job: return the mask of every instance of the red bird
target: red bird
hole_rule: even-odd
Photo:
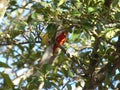
[[[62,46],[66,40],[67,33],[68,32],[64,31],[58,35],[56,39],[56,41],[57,43],[49,45],[46,49],[40,61],[40,66],[41,64],[40,68],[41,67],[45,64],[50,63],[48,64],[52,64],[52,63],[55,59],[57,56],[56,52],[60,45],[61,46]],[[59,45],[58,46],[58,44],[59,44]]]
[[[53,53],[57,50],[60,44],[61,47],[63,45],[66,40],[67,33],[68,32],[64,31],[58,36],[57,35],[56,42],[58,42],[54,44],[53,49]],[[57,45],[58,43],[59,45]]]

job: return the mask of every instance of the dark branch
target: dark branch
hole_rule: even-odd
[[[42,41],[37,41],[33,42],[31,41],[28,41],[24,42],[8,42],[10,43],[6,42],[1,42],[0,45],[1,46],[13,45],[26,44],[31,44],[36,43],[40,43]]]

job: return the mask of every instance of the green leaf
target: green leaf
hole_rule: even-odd
[[[0,89],[1,90],[14,90],[12,88],[2,87],[4,88]],[[21,90],[19,89],[14,89],[17,90]]]
[[[2,73],[1,71],[0,75],[4,78],[4,84],[6,87],[13,88],[13,84],[8,74]]]
[[[106,39],[110,39],[114,37],[118,30],[116,30],[113,28],[108,28],[110,29],[106,29],[99,34],[101,36],[99,37],[104,36],[105,36]]]
[[[36,19],[37,17],[37,13],[33,13],[31,16],[32,19]]]
[[[61,6],[65,1],[66,0],[60,0],[57,6]]]
[[[12,1],[11,0],[9,4],[13,6],[14,4],[15,6],[16,2],[17,1],[13,0]]]
[[[73,72],[69,70],[68,72],[68,76],[73,77],[74,76]]]
[[[89,14],[90,13],[95,11],[95,8],[91,7],[89,7],[88,10]]]
[[[116,7],[118,4],[119,0],[113,0],[112,5],[112,7]]]
[[[48,8],[46,7],[51,7],[51,4],[43,1],[40,2],[40,3],[43,7]]]
[[[53,85],[52,84],[49,80],[45,79],[47,80],[44,80],[45,84],[44,86],[47,88],[49,88]]]
[[[67,84],[67,90],[72,90],[72,86],[69,84]]]
[[[35,41],[34,35],[32,34],[30,34],[29,40],[31,41]]]
[[[0,67],[9,68],[11,67],[7,64],[2,62],[0,62]]]
[[[68,77],[68,73],[66,69],[68,68],[65,67],[63,68],[61,69],[63,70],[61,70],[63,74],[67,77]]]
[[[120,74],[117,74],[114,79],[116,80],[120,80]]]
[[[23,46],[19,44],[17,45],[19,49],[23,52],[24,50],[24,46]]]
[[[46,32],[42,38],[42,42],[41,43],[42,45],[46,45],[48,43],[49,39],[49,34],[47,33]]]
[[[10,33],[11,38],[14,38],[23,33],[22,26],[20,30],[9,30],[9,35]]]
[[[0,30],[0,35],[2,35],[2,32]]]
[[[83,19],[82,22],[84,28],[88,30],[92,29],[93,27],[92,23],[87,19]]]
[[[49,64],[44,64],[42,68],[42,73],[45,74],[49,71],[53,69],[53,68],[54,67]]]
[[[70,13],[75,16],[80,16],[81,14],[82,13],[77,10],[74,10]],[[79,21],[78,18],[77,21]],[[74,20],[75,20],[75,19],[74,18]]]
[[[72,35],[72,39],[74,42],[78,40],[80,36],[80,34],[78,33],[73,33]]]
[[[115,15],[115,19],[120,20],[120,12],[117,12]]]
[[[47,26],[47,29],[46,29],[49,36],[49,38],[51,38],[57,29],[57,26],[55,24],[51,23]]]
[[[38,87],[36,86],[40,84],[40,81],[39,77],[33,77],[35,78],[31,78],[31,81],[30,79],[29,83],[27,87],[27,90],[37,90]]]
[[[32,20],[32,15],[30,15],[29,17],[28,15],[27,23],[31,23],[33,19]]]

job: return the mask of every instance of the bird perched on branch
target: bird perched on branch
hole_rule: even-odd
[[[66,40],[67,32],[64,30],[60,30],[62,31],[57,31],[60,33],[57,33],[54,40],[55,40],[55,41],[51,43],[51,44],[47,46],[45,51],[40,61],[40,67],[41,67],[45,64],[52,64],[53,60],[54,61],[58,54],[59,48],[60,47],[63,45]]]

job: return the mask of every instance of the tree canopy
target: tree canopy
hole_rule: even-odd
[[[0,26],[0,90],[78,90],[97,90],[120,89],[120,0],[9,0],[9,2],[6,0],[1,0],[0,3],[4,3],[2,4],[8,7],[6,8],[0,6],[0,17],[3,17]],[[60,47],[61,51],[57,56],[57,57],[52,64],[44,64],[41,69],[39,61],[40,60],[47,46],[49,46],[51,41],[54,42],[53,38],[57,31],[60,26],[60,30],[64,30],[68,32],[66,42]]]

